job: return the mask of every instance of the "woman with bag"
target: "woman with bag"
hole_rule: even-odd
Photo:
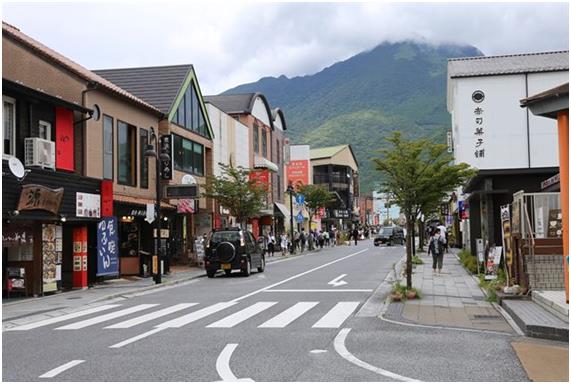
[[[272,257],[274,256],[275,246],[276,241],[275,237],[272,232],[269,232],[268,237],[268,256]]]

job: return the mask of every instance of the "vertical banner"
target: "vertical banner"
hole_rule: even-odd
[[[97,263],[97,276],[116,275],[120,274],[119,273],[118,244],[117,217],[109,217],[101,220],[98,225],[97,234],[97,250],[98,254]]]
[[[486,262],[485,275],[485,280],[493,280],[497,278],[498,274],[498,270],[501,258],[502,251],[502,247],[489,247],[488,257]]]
[[[173,134],[167,134],[160,137],[160,153],[165,153],[169,155],[169,160],[160,160],[161,180],[172,180],[173,176],[173,165],[174,157]]]
[[[113,216],[113,180],[101,180],[101,217],[106,217]]]
[[[73,229],[73,279],[72,277],[73,284],[73,288],[83,288],[87,287],[87,227],[78,227]]]
[[[309,179],[309,160],[291,160],[287,166],[287,184],[293,186],[297,190],[298,184],[306,185],[310,184]]]
[[[43,265],[43,293],[52,292],[57,291],[58,272],[58,261],[61,264],[61,252],[57,252],[58,246],[58,232],[60,236],[61,241],[61,228],[53,224],[42,224],[42,243]],[[59,267],[61,272],[61,265]]]
[[[56,122],[55,126],[56,142],[56,168],[65,170],[74,171],[74,138],[73,111],[60,107],[56,107]]]
[[[485,261],[484,254],[484,244],[483,239],[479,238],[476,239],[477,260],[478,268],[478,273],[480,270],[480,265],[484,265],[484,259]]]
[[[501,224],[505,261],[505,267],[507,275],[507,280],[508,286],[510,285],[511,267],[512,269],[513,260],[512,243],[511,228],[510,205],[500,206],[501,216]]]

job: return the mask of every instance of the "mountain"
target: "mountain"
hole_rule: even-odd
[[[356,55],[344,61],[336,63],[313,75],[290,78],[284,76],[263,78],[254,83],[244,84],[228,90],[224,94],[259,92],[264,93],[272,107],[278,106],[284,111],[292,144],[307,144],[316,147],[351,144],[359,163],[361,190],[366,193],[377,187],[381,176],[374,168],[370,159],[377,156],[376,151],[385,145],[383,138],[392,131],[399,130],[411,138],[428,137],[444,143],[451,119],[446,109],[447,58],[479,56],[484,55],[476,48],[471,46],[449,45],[434,45],[409,41],[393,43],[383,43],[373,49]]]

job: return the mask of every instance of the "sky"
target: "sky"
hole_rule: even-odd
[[[203,95],[216,94],[240,84],[254,82],[263,77],[284,75],[292,77],[312,74],[386,41],[416,40],[433,44],[452,43],[473,45],[487,55],[569,50],[569,6],[567,2],[551,3],[514,2],[504,3],[485,2],[475,3],[389,3],[383,2],[361,3],[316,3],[294,2],[283,3],[239,0],[181,1],[170,0],[104,1],[19,2],[3,1],[2,19],[28,35],[89,69],[99,69],[184,64],[194,64]]]

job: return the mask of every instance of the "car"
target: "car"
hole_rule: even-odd
[[[213,278],[218,270],[222,269],[228,277],[234,270],[240,270],[243,276],[250,276],[252,269],[257,269],[258,272],[264,272],[266,264],[262,249],[255,239],[251,232],[237,228],[226,228],[222,229],[213,230],[207,238],[205,245],[205,251],[204,262],[207,275],[209,278]]]
[[[403,245],[405,241],[404,236],[404,232],[403,228],[396,226],[392,226],[390,227],[382,227],[377,235],[374,239],[374,245],[378,246],[382,244],[392,245],[397,244]]]

